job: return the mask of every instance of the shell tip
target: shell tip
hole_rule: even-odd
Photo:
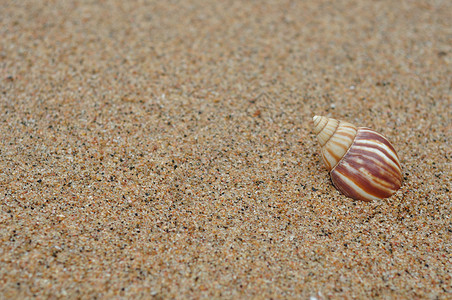
[[[317,127],[317,126],[321,121],[323,117],[321,116],[315,115],[313,118],[314,126]]]

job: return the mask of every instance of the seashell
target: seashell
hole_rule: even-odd
[[[402,174],[400,162],[395,150],[388,140],[384,136],[377,132],[368,128],[362,127],[357,127],[347,122],[321,116],[316,116],[313,118],[314,124],[314,129],[321,147],[322,158],[329,172],[333,183],[336,188],[345,195],[354,199],[368,201],[382,199],[389,197],[395,193],[401,186],[402,182]]]

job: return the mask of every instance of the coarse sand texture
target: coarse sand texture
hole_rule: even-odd
[[[0,1],[0,299],[407,299],[452,299],[452,185],[452,1],[288,0],[241,1],[236,0],[46,1]],[[401,187],[388,197],[365,202],[347,197],[335,188],[324,161],[312,118],[317,115],[342,120],[359,127],[368,127],[386,137],[396,149],[401,168]]]

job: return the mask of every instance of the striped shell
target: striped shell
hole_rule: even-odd
[[[349,123],[325,117],[314,116],[314,129],[321,147],[322,158],[329,172],[333,183],[338,190],[347,196],[357,200],[361,200],[368,201],[387,198],[394,194],[400,187],[402,183],[402,177],[401,166],[397,155],[393,147],[387,139],[379,133],[364,127],[357,127]]]

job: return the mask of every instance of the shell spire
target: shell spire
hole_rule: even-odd
[[[345,154],[353,143],[354,140],[357,134],[357,128],[352,124],[334,119],[321,116],[314,116],[313,120],[314,122],[314,130],[317,135],[318,141],[322,148],[322,158],[329,172],[335,167]]]

